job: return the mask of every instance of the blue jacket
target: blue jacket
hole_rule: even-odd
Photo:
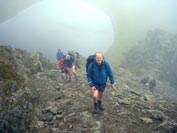
[[[70,59],[68,60],[64,59],[64,61],[62,67],[62,68],[66,67],[71,68],[74,64],[74,60],[70,55]]]
[[[64,54],[61,52],[57,52],[57,56],[56,54],[57,60],[63,59],[61,58],[64,58]]]
[[[114,84],[114,76],[109,64],[104,60],[101,65],[98,65],[95,60],[94,62],[93,62],[89,64],[88,69],[87,75],[87,79],[91,88],[93,86],[96,85],[106,85],[107,79],[107,77],[109,77],[110,83],[113,84]]]

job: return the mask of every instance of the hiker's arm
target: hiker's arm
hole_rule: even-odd
[[[87,77],[88,82],[91,88],[92,87],[94,86],[92,78],[92,64],[88,66]]]
[[[111,68],[109,64],[107,64],[107,70],[108,68],[107,72],[108,70],[108,76],[111,84],[114,84],[114,75]]]

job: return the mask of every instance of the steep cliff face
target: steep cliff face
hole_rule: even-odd
[[[160,94],[152,92],[147,88],[139,84],[135,75],[124,68],[118,68],[114,69],[115,80],[116,82],[116,89],[111,89],[107,86],[104,97],[103,102],[106,111],[100,112],[96,115],[92,114],[93,103],[90,90],[85,76],[85,58],[81,57],[80,63],[82,67],[77,70],[78,76],[77,83],[72,74],[72,80],[69,82],[62,78],[61,72],[56,68],[56,64],[51,62],[44,56],[40,53],[35,52],[31,53],[20,49],[14,49],[10,47],[0,46],[1,55],[0,58],[1,64],[7,64],[1,67],[4,71],[0,71],[0,75],[5,75],[5,68],[9,70],[14,69],[13,73],[6,76],[1,77],[0,82],[0,132],[4,133],[7,132],[29,132],[46,133],[51,132],[55,133],[62,132],[99,132],[103,133],[108,132],[126,132],[139,133],[146,132],[144,133],[155,132],[177,132],[176,110],[177,108],[177,103],[169,99],[164,98]],[[18,80],[20,80],[20,84],[17,84]]]

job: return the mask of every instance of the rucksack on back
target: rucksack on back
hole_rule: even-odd
[[[88,58],[86,60],[86,73],[88,71],[88,67],[90,63],[92,63],[95,59],[95,54],[93,55],[88,56]]]

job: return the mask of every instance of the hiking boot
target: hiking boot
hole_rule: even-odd
[[[104,109],[102,105],[102,101],[98,100],[98,108],[100,111],[104,111]]]
[[[71,77],[69,77],[68,82],[71,82]]]
[[[78,82],[78,79],[76,75],[75,78],[76,82]]]
[[[94,103],[94,108],[92,112],[93,114],[97,114],[98,112],[98,103]]]

